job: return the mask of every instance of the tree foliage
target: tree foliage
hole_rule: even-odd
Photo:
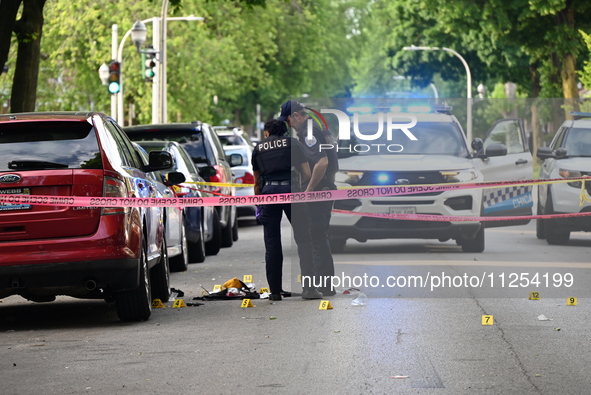
[[[517,0],[513,1],[487,0],[475,2],[471,0],[424,0],[420,1],[390,0],[377,0],[371,3],[369,17],[362,30],[370,46],[356,64],[354,76],[363,83],[357,84],[357,91],[378,90],[386,84],[392,84],[390,77],[392,73],[402,73],[413,76],[418,86],[424,86],[439,72],[444,80],[461,80],[464,73],[460,63],[441,51],[402,52],[402,47],[411,45],[452,48],[461,54],[470,66],[475,81],[490,81],[490,86],[497,82],[514,81],[527,90],[532,97],[576,97],[576,81],[574,77],[577,56],[588,53],[576,29],[589,29],[591,21],[588,17],[591,5],[587,0]]]
[[[348,68],[350,53],[355,53],[355,37],[346,38],[351,22],[350,11],[354,0],[334,1],[280,0],[210,0],[206,1],[171,1],[169,16],[196,15],[206,17],[204,22],[169,21],[167,39],[168,118],[172,121],[186,121],[199,120],[216,123],[228,119],[232,122],[248,125],[254,125],[256,104],[262,105],[263,120],[275,114],[283,100],[297,96],[332,96],[347,95],[353,83]],[[81,0],[77,1],[53,0],[45,8],[45,21],[39,77],[37,110],[72,110],[93,109],[108,112],[110,98],[106,88],[101,85],[97,72],[100,65],[111,61],[111,25],[119,25],[119,41],[136,20],[144,20],[160,15],[160,1],[142,0]],[[149,123],[151,118],[151,84],[141,76],[142,61],[129,39],[123,46],[123,74],[126,114],[130,104],[135,106],[135,122]],[[152,27],[148,24],[148,44],[151,40]],[[7,78],[0,85],[7,86]],[[12,57],[7,61],[13,67]]]
[[[172,21],[168,24],[168,118],[172,121],[200,120],[216,123],[226,120],[243,125],[254,125],[256,104],[262,107],[263,120],[275,115],[281,102],[291,97],[385,96],[393,91],[404,89],[408,82],[393,77],[410,76],[417,87],[424,88],[436,80],[440,96],[465,97],[466,73],[461,61],[445,51],[402,51],[403,47],[413,45],[453,48],[465,58],[471,69],[474,87],[481,82],[492,88],[498,82],[514,81],[531,97],[570,97],[576,94],[576,66],[589,57],[589,49],[584,42],[590,37],[578,33],[591,31],[591,3],[586,0],[515,0],[510,2],[498,0],[376,0],[369,2],[358,0],[170,0],[169,16],[196,15],[206,17],[204,22]],[[162,0],[50,0],[0,1],[0,66],[9,65],[9,73],[0,75],[0,98],[28,99],[26,107],[31,107],[31,87],[35,85],[34,108],[40,110],[80,110],[93,109],[108,112],[110,97],[98,78],[97,68],[111,60],[111,25],[119,25],[119,41],[135,21],[160,16]],[[123,50],[123,70],[126,113],[129,105],[135,106],[134,122],[149,123],[151,118],[152,85],[141,76],[142,61],[129,39]],[[33,42],[13,33],[22,30],[28,15],[25,8],[32,5],[43,10],[42,31],[27,35],[41,40],[37,50]],[[579,76],[589,86],[591,71],[588,64]]]

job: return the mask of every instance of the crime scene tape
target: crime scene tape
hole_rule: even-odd
[[[187,197],[169,198],[137,198],[107,197],[63,196],[47,196],[23,194],[0,194],[0,205],[21,205],[21,209],[28,205],[55,205],[60,206],[93,207],[170,207],[244,205],[271,204],[311,202],[334,200],[342,200],[354,198],[395,196],[431,192],[477,188],[491,188],[514,185],[529,185],[559,183],[581,181],[581,202],[591,200],[585,188],[585,177],[580,178],[552,179],[541,181],[535,180],[445,184],[392,186],[368,187],[334,190],[264,195],[236,196],[208,197],[191,198]]]
[[[496,221],[519,220],[542,219],[549,219],[591,216],[591,212],[559,214],[533,215],[521,216],[447,216],[439,215],[417,214],[398,214],[378,213],[356,212],[345,210],[333,209],[332,212],[334,213],[354,215],[367,217],[382,218],[401,220],[416,220],[440,222],[456,221],[457,222],[468,222],[472,221],[476,222],[485,221]]]
[[[511,185],[509,184],[518,185],[539,185],[557,183],[567,183],[575,181],[582,181],[583,186],[583,190],[585,186],[585,180],[590,181],[588,177],[583,177],[579,178],[571,178],[549,179],[542,181],[536,180],[491,182],[471,183],[465,183],[460,185],[476,188],[487,188],[502,185]],[[207,182],[196,182],[188,181],[183,184],[191,184],[211,186],[243,187],[250,187],[255,185],[253,184],[231,183]],[[399,187],[399,185],[375,185],[369,186],[365,185],[366,186],[339,186],[336,188],[340,190],[353,189],[381,188],[384,187]],[[417,185],[413,186],[418,188],[423,187],[448,186],[457,184],[444,183],[439,184]],[[586,200],[591,202],[591,197]]]

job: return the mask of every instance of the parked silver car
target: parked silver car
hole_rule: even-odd
[[[207,255],[214,255],[218,253],[221,247],[221,228],[214,223],[214,206],[189,206],[184,208],[183,216],[186,250],[188,255],[186,264],[171,258],[171,268],[182,271],[187,270],[187,263],[202,263]],[[215,169],[206,167],[198,170],[187,151],[178,143],[173,141],[141,141],[137,143],[148,151],[162,151],[169,152],[173,158],[173,164],[172,171],[181,172],[185,177],[185,181],[172,188],[176,197],[197,198],[211,196],[208,192],[208,187],[197,184],[205,181],[200,175],[200,171],[215,171]],[[170,177],[171,170],[161,171],[162,177]]]
[[[184,270],[177,264],[179,260],[186,266],[188,259],[186,244],[186,240],[184,236],[183,213],[183,208],[169,207],[165,207],[163,219],[164,231],[164,236],[166,244],[170,267],[172,271]],[[168,186],[168,180],[158,171],[146,173],[156,187],[161,198],[174,198],[174,193],[172,189],[172,185]],[[141,146],[134,142],[133,144],[134,148],[145,165],[148,163],[149,155]],[[184,175],[178,172],[170,172],[169,176],[172,181],[173,177],[178,183],[186,181]]]

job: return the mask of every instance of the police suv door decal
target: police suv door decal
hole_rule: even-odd
[[[496,122],[486,135],[484,141],[484,151],[490,144],[497,143],[504,144],[507,148],[507,155],[482,159],[475,159],[475,163],[480,169],[484,176],[484,181],[500,181],[529,180],[533,178],[533,163],[527,140],[521,119],[505,119]],[[531,215],[533,206],[532,191],[532,186],[510,186],[512,187],[488,188],[483,190],[483,215]]]

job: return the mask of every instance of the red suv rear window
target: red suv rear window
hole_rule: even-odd
[[[39,123],[35,122],[24,122],[4,123],[0,124],[0,172],[7,171],[19,171],[53,169],[103,169],[100,151],[94,127],[87,122],[59,121],[52,122],[44,121]]]

